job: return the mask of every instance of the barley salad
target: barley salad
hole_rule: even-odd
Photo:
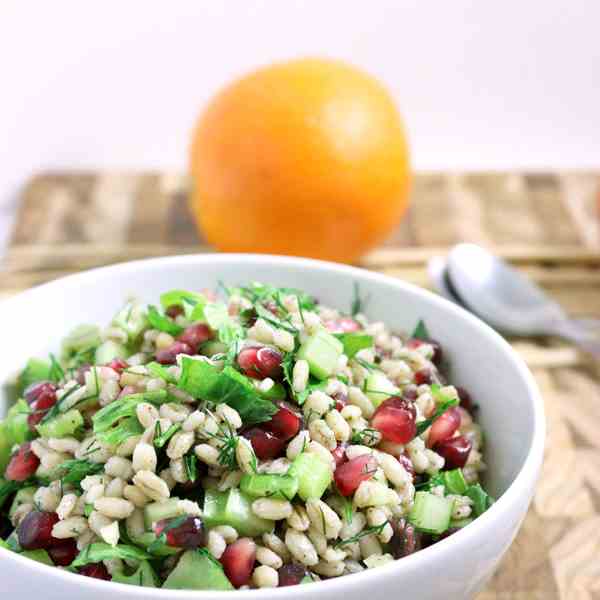
[[[128,584],[173,589],[220,590],[277,587],[309,583],[378,567],[424,548],[468,525],[493,503],[478,481],[483,468],[481,428],[473,421],[477,410],[467,391],[445,381],[442,349],[421,321],[409,338],[389,331],[383,322],[369,322],[357,288],[348,313],[324,306],[303,291],[254,283],[199,293],[174,289],[163,294],[156,306],[130,299],[106,329],[80,324],[63,342],[59,356],[31,358],[17,379],[18,398],[0,428],[0,546],[46,564],[86,576]]]

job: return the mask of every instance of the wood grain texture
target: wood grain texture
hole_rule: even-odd
[[[540,284],[572,314],[600,318],[600,173],[551,173],[431,174],[416,176],[411,211],[387,242],[360,261],[361,266],[429,287],[426,265],[429,258],[446,253],[450,245],[467,240],[491,247]],[[600,600],[600,366],[572,347],[554,340],[511,340],[533,371],[545,401],[548,430],[545,462],[532,507],[513,546],[479,600]],[[83,269],[144,257],[213,251],[197,232],[186,205],[187,179],[177,173],[46,174],[31,181],[24,193],[13,238],[0,274],[0,295],[9,295],[36,284]]]

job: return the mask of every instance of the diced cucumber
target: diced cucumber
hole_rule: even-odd
[[[155,502],[148,504],[144,507],[144,517],[146,529],[148,530],[152,529],[153,524],[159,521],[176,517],[182,515],[183,511],[179,507],[179,498],[175,497],[171,497],[171,498],[162,502]]]
[[[262,391],[258,386],[257,390],[261,397],[273,401],[285,400],[287,396],[287,392],[284,387],[281,383],[276,383],[266,391]]]
[[[367,377],[365,387],[365,393],[372,402],[376,408],[386,399],[398,393],[399,391],[397,387],[389,380],[385,374],[380,371],[372,371]]]
[[[138,567],[131,575],[127,575],[123,572],[116,571],[112,575],[112,581],[124,584],[155,588],[158,586],[158,579],[154,571],[148,561],[141,561]]]
[[[310,373],[315,377],[321,380],[325,379],[333,374],[337,366],[339,358],[343,352],[343,345],[337,338],[323,330],[321,330],[308,338],[301,346],[297,354],[297,358],[308,361]]]
[[[26,487],[18,490],[14,498],[9,511],[9,518],[12,520],[15,512],[21,505],[26,504],[33,504],[33,498],[36,491],[36,487]]]
[[[129,353],[127,349],[124,345],[112,340],[106,340],[96,349],[95,356],[95,363],[99,365],[104,365],[109,363],[114,359],[124,359],[128,357]]]
[[[85,423],[80,412],[76,409],[72,409],[63,414],[60,414],[48,421],[40,423],[37,427],[40,436],[47,439],[52,438],[61,438],[71,436]]]
[[[465,518],[463,519],[455,520],[451,520],[450,524],[450,528],[459,529],[460,529],[466,526],[475,520],[472,518]]]
[[[466,492],[468,487],[461,469],[454,469],[452,470],[443,472],[444,484],[448,493],[458,495],[464,495]]]
[[[205,490],[204,511],[204,521],[210,527],[221,525],[229,525],[235,528],[240,535],[253,537],[273,530],[274,525],[273,521],[260,518],[253,513],[251,506],[253,500],[238,489],[231,489],[226,492],[219,492],[212,490]]]
[[[82,324],[74,328],[62,342],[62,350],[64,355],[68,357],[84,350],[95,348],[101,344],[100,328],[96,325]]]
[[[40,549],[35,550],[26,550],[20,553],[21,555],[37,562],[50,566],[54,566],[54,564],[46,550]]]
[[[320,498],[331,483],[333,479],[333,475],[331,467],[314,454],[306,453],[302,453],[297,456],[289,470],[287,475],[297,478],[298,484],[298,495],[305,501],[311,498]]]
[[[420,491],[415,494],[414,504],[409,514],[408,520],[420,531],[439,535],[448,529],[450,522],[454,501],[444,497],[437,496],[428,492]]]
[[[157,536],[152,532],[146,532],[140,535],[132,531],[127,526],[127,533],[131,541],[136,545],[147,550],[157,539]],[[157,556],[169,556],[178,553],[181,549],[162,544],[153,550],[152,555]]]
[[[291,501],[298,491],[298,481],[296,477],[288,475],[264,474],[245,474],[240,483],[240,487],[243,492],[252,497],[274,497]]]
[[[113,319],[113,324],[125,331],[127,333],[129,342],[136,341],[147,324],[147,318],[145,308],[142,304],[129,301]]]
[[[30,439],[32,436],[27,423],[28,416],[31,411],[30,407],[25,400],[19,399],[9,410],[4,422],[7,428],[7,433],[12,441],[12,444],[20,444]]]
[[[225,574],[222,567],[218,561],[208,555],[207,551],[189,550],[184,553],[177,564],[164,583],[162,587],[167,589],[196,590],[233,590],[234,588]]]

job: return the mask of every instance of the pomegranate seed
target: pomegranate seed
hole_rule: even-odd
[[[43,418],[50,408],[56,404],[57,399],[56,392],[50,393],[42,393],[31,405],[32,412],[27,416],[27,421],[29,429],[34,432],[36,431],[36,426]]]
[[[330,320],[325,322],[325,327],[330,331],[336,333],[346,333],[358,331],[362,328],[359,323],[353,319],[349,317],[341,317],[341,318]]]
[[[212,333],[207,324],[199,323],[188,327],[177,337],[177,341],[187,344],[193,351],[193,354],[197,352],[201,344],[207,341],[212,337]]]
[[[242,435],[251,442],[252,446],[257,457],[262,460],[272,459],[280,456],[286,443],[273,433],[259,427],[255,427],[243,432]]]
[[[286,441],[294,437],[299,431],[301,424],[301,417],[286,403],[282,402],[278,404],[279,410],[273,416],[270,421],[264,424],[264,427],[282,440]]]
[[[334,475],[335,483],[341,495],[346,496],[351,495],[359,486],[364,481],[370,479],[373,475],[377,468],[377,463],[373,456],[369,454],[365,454],[357,457],[342,464],[336,468]]]
[[[402,519],[391,522],[394,533],[392,538],[388,544],[394,558],[398,559],[413,553],[420,549],[420,539],[419,535],[411,524]]]
[[[183,306],[175,304],[170,306],[165,310],[165,314],[169,317],[173,319],[174,319],[178,316],[179,316],[185,313]]]
[[[416,435],[416,410],[413,404],[402,398],[394,396],[382,402],[373,415],[371,422],[372,426],[379,431],[384,439],[396,443],[405,444],[411,441]]]
[[[331,397],[335,400],[335,406],[336,410],[340,411],[347,405],[348,401],[348,395],[342,392],[339,392],[335,394]]]
[[[56,544],[49,547],[47,551],[55,565],[60,566],[68,566],[74,561],[78,554],[78,551],[76,543],[74,539],[64,539],[66,540],[61,540]]]
[[[415,471],[412,462],[409,457],[405,454],[400,454],[397,458],[405,470],[412,478],[414,483],[415,475]]]
[[[175,364],[177,355],[181,354],[192,355],[193,353],[192,348],[186,343],[179,341],[175,341],[173,344],[165,349],[161,350],[156,353],[156,359],[160,364],[169,365]]]
[[[431,448],[439,442],[451,438],[458,429],[461,421],[460,412],[457,407],[452,407],[448,409],[434,421],[431,427],[427,441],[427,445]]]
[[[30,443],[26,442],[21,445],[16,453],[12,456],[6,469],[5,476],[6,480],[19,481],[24,481],[34,475],[40,463],[39,458],[32,452]]]
[[[434,451],[440,455],[445,459],[444,469],[450,469],[463,468],[466,464],[472,447],[472,443],[466,436],[459,436],[441,441],[434,446]]]
[[[470,394],[465,388],[461,387],[456,387],[461,407],[471,413],[473,412],[475,407]]]
[[[197,548],[206,545],[206,538],[204,524],[200,518],[192,516],[186,519],[178,525],[167,530],[166,536],[168,546],[190,549]],[[155,524],[154,530],[158,537],[168,525],[173,522],[173,518],[159,521]]]
[[[239,354],[237,358],[238,364],[245,375],[257,379],[263,379],[268,377],[272,379],[279,379],[282,375],[282,370],[281,363],[283,358],[280,352],[270,347],[245,347]]]
[[[103,580],[110,581],[112,578],[108,571],[103,563],[95,563],[86,565],[78,569],[79,574],[84,576]]]
[[[423,368],[414,373],[414,381],[416,385],[431,384],[433,381],[433,375],[431,370],[427,368]]]
[[[32,511],[22,520],[18,526],[17,531],[18,540],[21,547],[26,550],[45,549],[61,541],[52,537],[52,530],[54,526],[59,520],[58,515],[55,513],[36,511]]]
[[[281,587],[296,585],[300,584],[301,582],[307,574],[306,568],[302,565],[298,563],[290,563],[281,567],[278,571],[279,581],[278,586]]]
[[[46,396],[51,396],[56,397],[57,386],[53,383],[49,381],[41,381],[29,385],[24,392],[24,398],[29,405],[30,405],[42,398]]]
[[[124,359],[116,358],[109,362],[106,366],[110,368],[120,374],[130,365]]]
[[[345,453],[347,445],[346,443],[340,443],[331,453],[334,458],[336,466],[336,469],[341,465],[347,461],[347,458]]]
[[[220,559],[224,569],[225,573],[233,585],[238,588],[248,583],[250,579],[254,566],[256,555],[256,545],[252,539],[248,538],[241,538],[227,547]]]

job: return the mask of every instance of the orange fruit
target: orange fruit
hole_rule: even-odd
[[[193,137],[190,162],[193,185],[191,200],[192,209],[208,241],[222,251],[255,252],[306,256],[350,263],[385,238],[392,230],[406,209],[410,180],[408,147],[399,114],[387,90],[376,80],[364,72],[342,62],[316,59],[303,59],[273,65],[258,70],[231,84],[213,99],[199,119]]]

